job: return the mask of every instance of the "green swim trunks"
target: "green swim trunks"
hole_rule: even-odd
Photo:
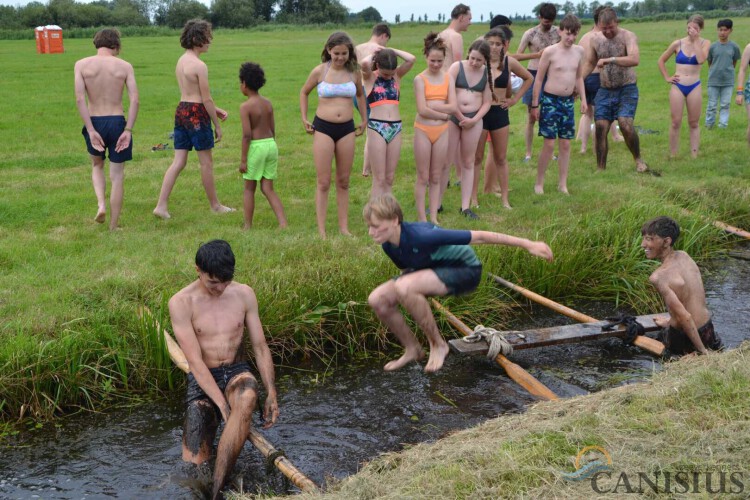
[[[278,149],[274,138],[252,140],[248,154],[247,167],[247,172],[242,175],[244,180],[258,181],[263,178],[273,180],[277,178],[278,156]]]

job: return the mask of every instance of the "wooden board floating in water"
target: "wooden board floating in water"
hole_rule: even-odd
[[[621,324],[610,331],[603,331],[602,326],[607,325],[607,320],[589,323],[577,324],[522,331],[511,331],[501,332],[509,343],[517,350],[542,347],[546,346],[587,341],[611,337],[623,337],[626,333],[625,329]],[[473,355],[486,354],[488,347],[487,343],[483,341],[475,342],[466,342],[462,339],[454,339],[449,341],[452,349],[461,354]],[[667,315],[665,313],[638,316],[637,321],[644,326],[645,332],[652,332],[660,329],[653,321],[654,317]]]

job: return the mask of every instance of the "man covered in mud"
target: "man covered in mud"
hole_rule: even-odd
[[[219,422],[224,421],[224,428],[218,444],[214,473],[213,498],[217,498],[228,477],[247,438],[258,398],[258,385],[243,354],[243,336],[247,328],[256,363],[267,393],[263,415],[268,428],[276,422],[279,413],[274,382],[274,366],[259,317],[257,300],[254,291],[249,286],[233,281],[235,258],[229,244],[222,240],[214,240],[200,246],[195,257],[197,279],[174,295],[168,303],[174,333],[190,366],[186,399],[187,405],[183,436],[183,460],[198,465],[209,459]]]
[[[435,372],[442,368],[449,349],[447,344],[440,334],[426,297],[468,294],[475,290],[481,279],[482,266],[475,252],[469,245],[490,244],[521,247],[533,255],[552,262],[553,254],[548,245],[541,241],[534,241],[494,232],[444,229],[427,222],[404,222],[402,209],[394,197],[386,194],[371,199],[364,207],[363,214],[370,235],[374,241],[382,245],[383,250],[402,271],[401,275],[379,286],[370,294],[368,301],[377,316],[394,334],[406,350],[401,357],[386,364],[384,368],[387,372],[397,370],[411,362],[417,362],[424,358],[424,352],[399,309],[400,305],[408,312],[423,331],[429,341],[430,353],[424,372]]]
[[[594,99],[596,131],[596,153],[598,170],[606,169],[608,151],[607,134],[612,123],[617,120],[622,134],[636,164],[636,171],[642,173],[649,172],[648,166],[641,157],[639,137],[634,127],[634,121],[639,95],[636,79],[635,67],[639,65],[640,58],[637,36],[632,32],[619,27],[617,15],[613,8],[605,7],[599,14],[599,32],[592,35],[588,48],[583,73],[584,79],[597,67],[600,75],[600,87]]]
[[[673,246],[680,233],[680,229],[676,221],[666,216],[660,216],[645,223],[641,230],[643,238],[641,246],[648,258],[659,260],[663,263],[650,275],[650,280],[665,301],[670,317],[655,317],[654,322],[663,329],[658,338],[673,354],[685,354],[693,352],[707,354],[707,349],[718,350],[722,348],[721,340],[715,332],[706,303],[705,293],[699,268],[686,252],[675,250]]]

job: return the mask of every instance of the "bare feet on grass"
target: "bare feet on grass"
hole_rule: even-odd
[[[428,361],[424,369],[425,372],[430,373],[434,373],[441,369],[449,352],[449,347],[447,343],[443,341],[441,344],[430,347],[430,353]]]
[[[104,210],[100,209],[99,210],[94,219],[95,222],[100,223],[105,223],[106,213]]]
[[[167,210],[157,207],[152,212],[154,216],[161,218],[166,220],[171,218],[171,216]]]
[[[408,364],[412,362],[417,362],[423,359],[425,354],[423,350],[420,348],[416,350],[407,349],[401,357],[395,360],[388,362],[384,367],[384,371],[394,371],[398,370]]]
[[[235,212],[236,210],[233,208],[228,207],[221,205],[216,206],[218,207],[212,207],[212,211],[219,214]]]
[[[543,195],[544,193],[544,191],[543,186],[535,185],[534,190],[535,194],[539,195]]]
[[[563,194],[568,195],[570,195],[569,194],[568,190],[566,186],[558,186],[558,191]]]

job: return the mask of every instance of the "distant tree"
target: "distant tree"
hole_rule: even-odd
[[[356,14],[356,16],[362,19],[363,21],[371,23],[379,23],[383,20],[381,15],[378,10],[371,6]]]
[[[489,18],[491,21],[494,17],[493,13],[491,10],[489,14]]]
[[[280,0],[279,5],[279,10],[276,16],[277,20],[283,23],[337,23],[342,24],[346,19],[348,15],[348,10],[337,0]]]
[[[616,12],[621,16],[626,17],[629,13],[630,7],[630,3],[626,1],[620,1],[615,8]]]
[[[123,0],[114,0],[108,5],[111,10],[110,23],[117,26],[123,26],[127,25],[136,26],[145,26],[151,24],[150,16],[151,6],[151,2],[147,1]]]
[[[278,1],[274,0],[255,0],[255,13],[256,17],[264,21],[268,22],[272,19],[274,12],[274,7]]]
[[[427,22],[428,22],[428,16],[426,13],[424,16],[424,21]]]
[[[568,0],[563,4],[561,8],[562,12],[566,14],[575,14],[575,7],[572,1]]]
[[[421,14],[418,18],[418,23],[421,23],[422,21],[422,19]]]
[[[584,0],[580,0],[578,4],[576,6],[576,10],[575,10],[577,17],[581,18],[586,17],[589,15],[588,7],[585,1]]]
[[[590,2],[588,11],[593,15],[593,14],[597,8],[601,5],[598,0],[594,0]]]
[[[213,0],[211,7],[211,20],[213,25],[217,27],[232,28],[244,28],[257,24],[255,12],[254,0]]]
[[[53,23],[65,28],[77,26],[76,10],[77,4],[72,0],[49,0],[48,9],[51,15]]]
[[[410,22],[414,22],[414,14],[412,13],[411,15]]]
[[[155,24],[167,26],[174,28],[181,28],[188,20],[198,18],[207,20],[210,18],[208,8],[197,0],[163,0],[161,4],[157,7],[155,15]]]
[[[0,29],[19,29],[24,27],[21,23],[21,18],[19,10],[22,9],[12,6],[4,6],[0,6]]]
[[[24,27],[31,28],[45,25],[53,23],[53,17],[47,6],[38,1],[34,1],[27,4],[23,7],[20,7],[18,11],[20,24]]]
[[[400,14],[396,14],[395,17],[395,22],[396,24],[400,23]]]

